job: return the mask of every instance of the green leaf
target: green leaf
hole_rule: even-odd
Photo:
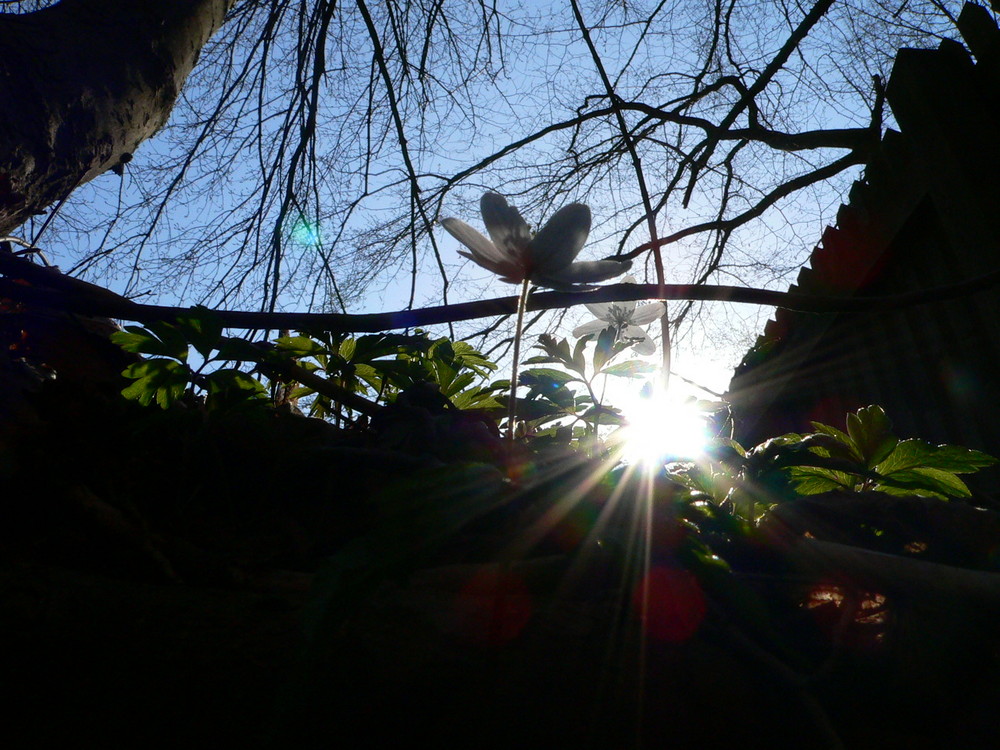
[[[168,357],[183,361],[187,358],[188,348],[187,344],[177,331],[170,324],[160,323],[150,324],[150,330],[135,326],[127,326],[124,331],[115,332],[111,336],[112,341],[127,351],[137,353],[163,357]]]
[[[619,410],[614,408],[601,405],[593,405],[586,410],[583,414],[583,418],[595,424],[621,426],[627,423]]]
[[[455,395],[451,399],[454,406],[460,410],[473,409],[499,410],[504,407],[501,403],[493,394],[495,390],[492,386],[480,388],[471,388]]]
[[[269,403],[267,390],[262,383],[247,373],[233,368],[225,368],[213,372],[208,375],[206,385],[208,393],[205,406],[211,411],[241,407],[254,403],[262,404]]]
[[[207,376],[207,387],[210,394],[217,394],[228,390],[246,392],[246,394],[266,394],[266,390],[261,382],[246,373],[236,369],[227,368],[214,371]]]
[[[414,353],[425,352],[430,348],[431,342],[426,335],[417,335],[411,336],[400,334],[376,334],[362,336],[355,339],[355,350],[351,358],[352,362],[363,362],[370,363],[382,357],[391,356],[395,357],[406,352]]]
[[[467,368],[484,378],[497,369],[497,365],[491,361],[469,344],[463,341],[453,341],[452,346],[454,353],[454,360],[459,366]]]
[[[567,416],[566,412],[556,404],[543,400],[518,398],[516,402],[516,414],[517,418],[527,421],[532,421],[539,420],[546,421]]]
[[[110,337],[111,341],[126,351],[134,353],[142,353],[141,347],[145,345],[148,340],[152,338],[150,334],[144,329],[132,326],[128,326],[123,330],[112,333]]]
[[[460,374],[451,381],[447,388],[441,386],[441,391],[445,396],[450,397],[458,394],[462,392],[476,380],[477,376],[474,372],[465,372]]]
[[[171,359],[155,358],[132,364],[123,371],[123,376],[135,380],[120,392],[126,399],[138,401],[142,406],[147,406],[155,400],[162,409],[168,408],[177,400],[182,397],[188,385],[190,372],[186,365]]]
[[[382,385],[383,377],[375,368],[368,364],[356,364],[354,367],[354,374],[357,379],[363,382],[377,392]]]
[[[898,443],[895,448],[875,469],[881,475],[885,477],[892,476],[897,472],[915,468],[931,468],[953,473],[970,473],[996,464],[998,459],[983,452],[952,445],[941,445],[935,446],[917,439],[908,439]]]
[[[234,337],[222,339],[220,344],[217,359],[223,360],[256,362],[261,360],[266,353],[259,345],[242,338]]]
[[[882,408],[876,405],[872,405],[861,409],[854,414],[847,414],[847,425],[848,433],[862,460],[868,468],[872,468],[889,454],[896,446],[898,439],[892,433],[892,424]]]
[[[356,340],[352,338],[345,338],[340,344],[338,350],[339,356],[343,358],[345,361],[350,362],[353,358],[355,354],[357,346]]]
[[[951,472],[933,468],[924,467],[902,470],[893,473],[875,488],[888,494],[898,495],[921,494],[944,499],[951,497],[971,497],[971,493],[966,485],[958,476]]]
[[[557,355],[569,367],[573,367],[573,360],[568,341],[565,339],[560,339],[557,343]]]
[[[522,361],[522,364],[528,365],[535,364],[560,364],[561,362],[558,358],[539,355],[537,356],[530,357]]]
[[[574,411],[576,402],[575,394],[568,387],[562,386],[554,390],[544,391],[544,397],[562,408],[566,410]]]
[[[614,355],[615,331],[609,328],[605,328],[599,333],[593,357],[593,364],[595,372],[600,372],[606,362],[610,360]]]
[[[836,458],[849,461],[858,462],[856,452],[849,445],[826,433],[818,432],[802,436],[801,444],[817,455]]]
[[[812,427],[819,433],[831,436],[844,445],[850,452],[853,457],[860,461],[863,460],[860,451],[848,434],[841,431],[834,427],[817,422],[811,422]]]
[[[654,372],[658,369],[656,364],[635,360],[632,360],[612,365],[600,371],[602,374],[625,377],[637,377]]]
[[[789,476],[796,491],[804,495],[810,495],[833,491],[854,490],[858,480],[856,476],[845,472],[816,467],[809,467],[798,466],[789,468]]]
[[[159,339],[163,348],[161,352],[164,356],[172,357],[180,361],[186,361],[188,353],[189,344],[182,332],[176,325],[162,321],[155,321],[148,324],[147,328]]]
[[[537,347],[543,349],[549,357],[560,363],[572,368],[573,364],[572,355],[567,341],[563,339],[559,341],[549,334],[541,334],[538,338]]]
[[[416,382],[429,379],[427,370],[418,362],[406,359],[388,360],[381,359],[370,362],[372,368],[396,387],[402,389],[412,385]],[[356,372],[360,369],[361,365],[356,365]]]
[[[329,353],[328,347],[309,337],[300,335],[295,336],[280,337],[275,342],[278,350],[296,357],[316,356]]]
[[[212,351],[218,348],[221,340],[224,328],[220,318],[215,312],[202,306],[197,306],[189,312],[178,315],[177,320],[178,329],[186,339],[205,360],[210,360]]]
[[[709,454],[716,457],[723,456],[737,456],[744,459],[747,455],[747,450],[737,441],[732,439],[717,437],[711,441],[708,447]]]
[[[522,371],[519,376],[519,384],[529,386],[547,382],[562,385],[569,382],[577,381],[579,379],[563,371],[552,368],[533,368],[533,369]]]
[[[436,358],[432,360],[432,366],[436,376],[434,379],[439,386],[441,391],[444,393],[448,392],[457,374],[457,369],[447,362]]]
[[[593,334],[587,334],[578,340],[573,352],[573,359],[574,369],[582,374],[585,374],[586,363],[585,354],[585,349],[586,345],[591,338]]]

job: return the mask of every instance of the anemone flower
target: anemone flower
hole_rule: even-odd
[[[469,250],[458,253],[499,276],[503,281],[521,285],[517,308],[510,395],[508,401],[508,442],[513,443],[516,413],[516,392],[518,381],[518,364],[524,316],[530,284],[566,291],[579,291],[591,289],[585,285],[619,276],[628,269],[630,262],[610,260],[583,262],[574,262],[589,235],[591,220],[590,208],[582,204],[574,203],[559,209],[534,236],[518,211],[498,194],[490,192],[481,197],[480,208],[490,240],[461,220],[450,218],[442,219],[442,226]]]
[[[578,338],[587,334],[596,334],[605,329],[610,328],[615,332],[616,340],[628,341],[638,355],[648,355],[654,353],[656,349],[655,344],[644,329],[639,327],[651,323],[664,315],[666,308],[662,302],[649,303],[638,306],[635,301],[604,303],[586,303],[586,307],[597,319],[580,325],[573,330],[573,336]],[[635,283],[635,278],[628,276],[623,279],[623,283]]]
[[[568,291],[586,289],[580,286],[613,278],[628,270],[629,262],[612,260],[574,262],[589,235],[591,220],[590,209],[585,205],[576,203],[565,206],[556,212],[537,234],[533,235],[520,213],[501,196],[492,192],[484,194],[480,202],[481,211],[490,240],[466,223],[454,218],[442,219],[441,225],[468,249],[458,253],[500,276],[504,282],[519,284],[527,281],[539,286]]]

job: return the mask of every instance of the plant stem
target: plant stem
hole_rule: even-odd
[[[508,443],[513,444],[515,433],[516,397],[521,340],[524,316],[529,289],[529,281],[527,277],[523,282],[518,300],[515,333],[514,338],[513,359],[509,401],[508,406]]]
[[[592,425],[588,422],[584,423],[588,426],[588,432],[595,437],[597,436],[601,413],[601,407],[603,402],[598,400],[595,392],[592,386],[592,380],[596,375],[589,380],[583,379],[595,409],[594,418],[594,422]]]

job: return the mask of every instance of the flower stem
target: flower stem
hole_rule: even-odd
[[[508,407],[508,443],[513,444],[515,432],[516,402],[516,394],[518,379],[519,358],[524,316],[529,289],[529,281],[527,277],[523,282],[518,301],[513,353],[513,359],[510,392]]]

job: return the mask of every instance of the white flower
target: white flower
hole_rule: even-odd
[[[577,285],[607,280],[628,271],[629,262],[610,260],[583,262],[573,262],[589,235],[591,220],[590,210],[586,205],[575,203],[559,209],[534,237],[516,208],[509,205],[503,197],[495,193],[485,193],[480,202],[483,219],[491,240],[464,222],[453,218],[442,219],[441,225],[471,252],[458,251],[460,255],[497,274],[507,283],[521,283],[526,279],[539,286],[565,290],[581,289]]]
[[[578,338],[587,334],[597,334],[608,327],[615,332],[616,340],[622,340],[630,343],[634,351],[640,355],[652,354],[656,349],[655,344],[644,329],[638,326],[646,325],[663,316],[667,307],[661,302],[648,303],[638,306],[635,301],[604,303],[586,303],[586,308],[598,319],[580,325],[573,330],[573,336]],[[622,279],[623,283],[636,283],[631,275]]]

